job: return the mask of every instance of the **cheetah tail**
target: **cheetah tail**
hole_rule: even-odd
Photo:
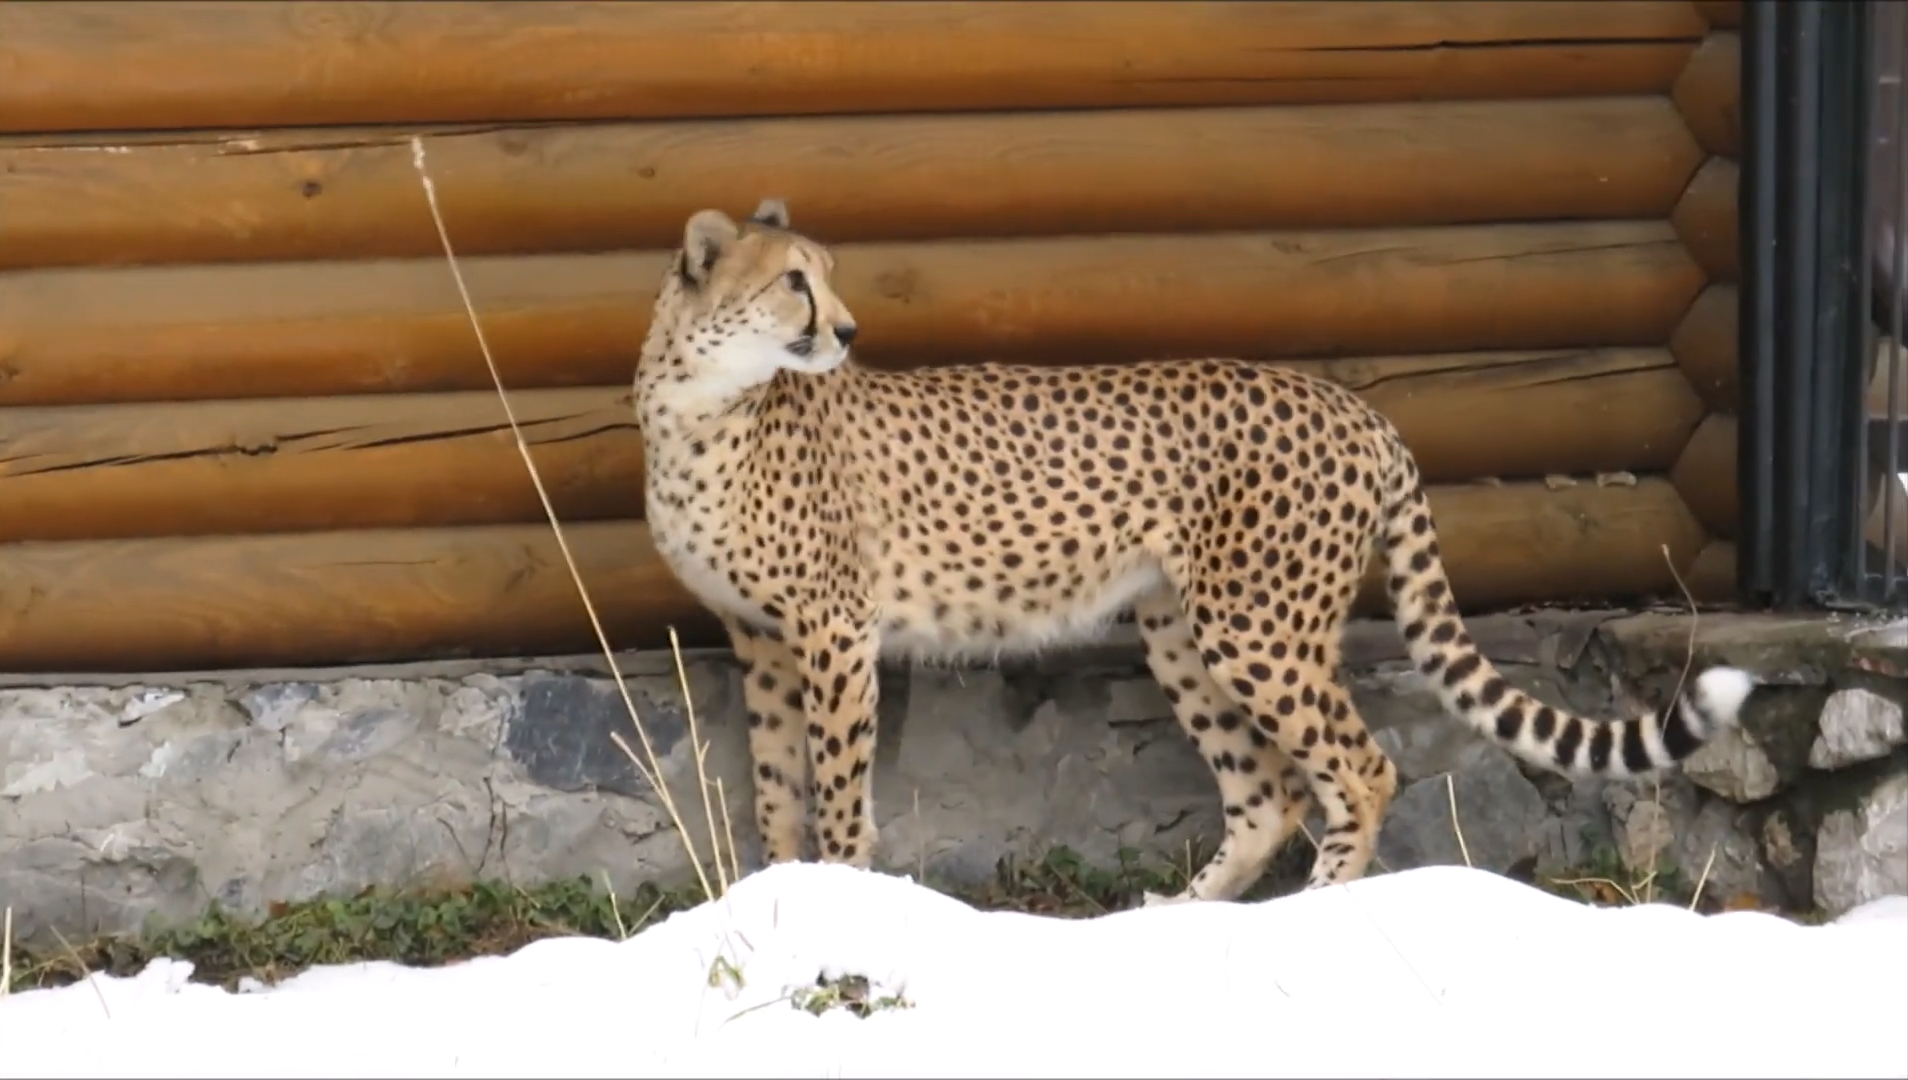
[[[1731,667],[1711,667],[1692,681],[1670,708],[1616,720],[1595,720],[1549,706],[1510,686],[1465,632],[1440,554],[1430,508],[1413,467],[1405,465],[1389,495],[1382,542],[1387,565],[1387,586],[1396,620],[1411,659],[1437,693],[1447,711],[1533,765],[1568,776],[1622,777],[1648,773],[1682,761],[1722,728],[1733,725],[1756,680],[1748,673]]]

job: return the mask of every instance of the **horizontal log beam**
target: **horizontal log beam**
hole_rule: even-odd
[[[1740,28],[1742,17],[1742,0],[1692,0],[1693,5],[1711,26],[1718,28]]]
[[[1739,158],[1741,143],[1741,80],[1739,35],[1731,30],[1711,33],[1695,52],[1673,88],[1672,99],[1706,152],[1733,160]]]
[[[474,392],[0,410],[0,541],[67,540],[541,522],[545,517],[494,393]],[[1669,468],[1704,409],[1664,349],[1397,357],[1291,363],[1351,387],[1393,419],[1432,481]],[[644,463],[627,387],[518,391],[511,400],[561,522],[641,516]]]
[[[1362,106],[779,119],[496,129],[441,133],[429,139],[429,161],[456,250],[461,256],[674,247],[689,214],[710,205],[745,214],[765,195],[786,198],[804,230],[835,243],[999,236],[1434,225],[1495,221],[1667,217],[1703,155],[1671,101],[1655,96],[1541,101],[1409,103]],[[386,129],[302,130],[220,138],[203,133],[126,145],[113,154],[19,138],[0,143],[0,269],[68,265],[436,256],[441,251],[405,136]]]
[[[53,131],[728,116],[1036,108],[1299,103],[1649,93],[1667,89],[1708,24],[1685,2],[1400,2],[1386,5],[1382,17],[1344,3],[688,3],[297,3],[65,3],[0,5],[0,38],[7,46],[7,77],[0,80],[0,131]]]
[[[1429,492],[1442,552],[1458,603],[1464,611],[1488,610],[1514,604],[1621,600],[1678,594],[1673,567],[1689,564],[1709,539],[1668,480],[1649,476],[1633,486],[1578,485],[1554,490],[1540,482],[1501,485],[1437,486]],[[1384,567],[1374,558],[1363,580],[1358,603],[1359,613],[1373,616],[1390,610],[1384,595]]]
[[[1671,222],[1695,258],[1712,280],[1727,283],[1736,283],[1740,271],[1738,205],[1739,167],[1727,158],[1711,157],[1698,171],[1671,215]]]
[[[10,572],[0,579],[0,669],[18,672],[113,672],[336,664],[461,656],[544,655],[593,651],[597,647],[573,583],[547,526],[524,526],[11,545],[0,550]],[[1706,539],[1667,481],[1647,479],[1634,488],[1581,487],[1552,492],[1541,484],[1434,489],[1432,498],[1457,596],[1471,610],[1526,601],[1605,598],[1673,589],[1660,548],[1666,544],[1686,563]],[[661,563],[641,523],[609,522],[572,525],[565,533],[614,649],[661,645],[675,624],[688,644],[712,640],[710,621]]]
[[[1060,362],[1196,354],[1286,357],[1656,345],[1667,339],[1705,278],[1667,222],[1661,220],[1470,226],[1438,229],[1206,234],[840,246],[837,286],[864,329],[856,353],[870,364],[889,367],[981,358]],[[371,262],[33,271],[0,275],[0,406],[487,389],[491,381],[443,259]],[[480,257],[461,261],[496,359],[511,389],[620,384],[629,380],[667,255],[655,251],[598,255]]]
[[[1718,283],[1711,285],[1700,294],[1673,333],[1669,347],[1695,388],[1714,411],[1737,412],[1740,405],[1738,350],[1738,291],[1735,285]]]
[[[1735,416],[1713,413],[1703,419],[1674,464],[1672,479],[1677,489],[1698,519],[1711,534],[1726,541],[1738,538],[1740,503],[1737,473],[1739,426]]]
[[[495,392],[471,392],[0,410],[0,542],[538,522],[546,519]],[[529,391],[512,395],[511,402],[560,522],[637,517],[643,508],[643,456],[627,386]]]
[[[1690,596],[1699,604],[1707,605],[1732,603],[1741,596],[1737,581],[1737,549],[1733,542],[1725,540],[1710,540],[1681,572]]]

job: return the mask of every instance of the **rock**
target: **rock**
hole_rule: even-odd
[[[1735,897],[1748,894],[1763,898],[1765,869],[1754,833],[1756,813],[1723,798],[1707,797],[1690,780],[1670,776],[1658,781],[1643,779],[1607,786],[1603,795],[1614,820],[1617,857],[1630,880],[1618,883],[1636,889],[1654,873],[1655,894],[1690,892],[1701,885],[1703,896]]]
[[[1501,748],[1446,713],[1438,699],[1408,662],[1383,664],[1352,679],[1354,702],[1378,743],[1391,758],[1406,782],[1469,770],[1490,755],[1502,755]],[[1558,705],[1581,707],[1554,674],[1533,664],[1499,663],[1499,670],[1511,685]]]
[[[1786,908],[1808,907],[1813,904],[1813,874],[1815,851],[1815,833],[1801,826],[1790,808],[1775,807],[1766,815],[1758,831],[1758,838],[1764,863],[1783,895],[1775,899],[1776,904]]]
[[[1863,688],[1849,688],[1835,692],[1825,704],[1819,720],[1820,733],[1811,748],[1808,762],[1813,768],[1831,770],[1888,756],[1894,747],[1908,741],[1904,734],[1904,709],[1902,704]]]
[[[1838,810],[1825,815],[1816,838],[1814,877],[1814,899],[1819,908],[1834,917],[1882,896],[1908,895],[1908,773],[1897,772],[1878,783],[1853,810]]]
[[[1764,900],[1764,869],[1758,844],[1747,823],[1754,813],[1723,799],[1706,799],[1691,820],[1673,839],[1670,855],[1678,874],[1678,884],[1687,889],[1701,888],[1703,896],[1728,899],[1749,895]]]
[[[1848,635],[1851,650],[1851,665],[1860,670],[1895,679],[1908,678],[1908,619],[1899,618],[1854,628]]]
[[[1644,778],[1604,785],[1601,796],[1613,823],[1612,833],[1618,860],[1626,871],[1641,875],[1673,863],[1676,838],[1690,829],[1701,801],[1700,793],[1687,778],[1669,776],[1658,779]]]
[[[1683,772],[1697,785],[1738,803],[1755,802],[1773,794],[1781,787],[1781,777],[1776,766],[1754,735],[1741,728],[1724,729],[1683,762]]]
[[[1472,865],[1501,873],[1540,854],[1550,816],[1545,800],[1506,753],[1492,749],[1459,770],[1421,779],[1405,787],[1394,800],[1378,842],[1378,856],[1387,870],[1395,871],[1429,865]]]

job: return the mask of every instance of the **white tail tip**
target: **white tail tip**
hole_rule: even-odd
[[[1745,670],[1719,665],[1704,672],[1696,679],[1690,693],[1694,703],[1705,717],[1714,723],[1729,726],[1736,724],[1742,706],[1758,684],[1756,678]]]

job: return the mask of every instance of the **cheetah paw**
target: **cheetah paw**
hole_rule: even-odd
[[[1152,907],[1171,906],[1193,902],[1195,898],[1188,892],[1170,895],[1164,895],[1145,890],[1142,894],[1142,907]]]

